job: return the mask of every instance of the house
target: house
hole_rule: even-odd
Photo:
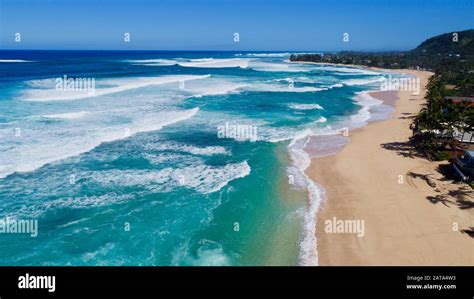
[[[456,148],[474,149],[474,133],[473,131],[469,131],[461,132],[455,128],[454,129],[452,133],[455,143],[454,144]]]
[[[443,99],[448,100],[453,102],[451,103],[457,104],[461,102],[467,102],[469,107],[474,107],[474,97],[460,97],[452,96],[448,96]]]

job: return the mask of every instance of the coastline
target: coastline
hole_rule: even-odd
[[[294,61],[288,60],[288,62],[293,63],[307,64],[324,65],[333,66],[352,67],[365,69],[374,70],[378,70],[386,72],[405,73],[409,73],[413,74],[417,72],[424,72],[429,73],[429,72],[421,70],[403,69],[388,69],[377,67],[361,65],[351,64],[338,63],[322,62],[300,61]]]
[[[366,126],[349,132],[350,143],[345,146],[335,155],[312,159],[311,164],[306,170],[306,174],[314,181],[325,188],[327,198],[317,213],[317,225],[316,230],[319,265],[474,265],[473,238],[460,231],[473,226],[474,213],[473,209],[462,209],[453,197],[446,202],[433,201],[436,196],[459,188],[459,186],[447,180],[441,180],[442,176],[438,171],[438,166],[448,162],[430,162],[413,152],[407,143],[411,134],[409,127],[413,117],[417,114],[424,102],[427,80],[432,74],[427,71],[403,70],[387,70],[415,75],[421,79],[421,93],[415,96],[405,91],[397,92],[398,100],[394,101],[386,92],[374,92],[369,94],[396,109],[388,120],[371,122]],[[347,233],[327,233],[325,229],[326,222],[336,220],[364,220],[364,235],[359,237],[355,234]],[[432,175],[438,181],[435,188],[428,185],[422,176],[427,174]]]

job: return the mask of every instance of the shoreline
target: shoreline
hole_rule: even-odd
[[[311,159],[311,165],[304,171],[313,181],[325,188],[326,197],[317,213],[316,235],[319,265],[474,265],[473,239],[460,231],[473,226],[474,212],[470,209],[462,209],[455,204],[440,203],[431,201],[438,195],[460,188],[457,184],[444,180],[438,169],[444,162],[430,162],[411,151],[407,142],[412,133],[408,126],[425,101],[426,84],[431,72],[404,69],[402,70],[383,70],[414,75],[420,78],[422,87],[420,94],[415,96],[408,92],[397,92],[398,101],[384,92],[370,92],[369,95],[396,109],[387,120],[369,122],[367,126],[349,132],[350,142],[344,146],[334,155]],[[326,233],[325,226],[335,220],[358,220],[364,223],[364,235],[359,237],[352,233]],[[437,178],[437,188],[430,187],[422,177],[429,174]],[[452,198],[449,202],[455,203],[456,199]],[[453,229],[455,223],[459,230]]]
[[[415,74],[417,72],[422,72],[429,73],[431,72],[423,70],[407,69],[389,69],[377,67],[361,65],[351,64],[336,63],[322,62],[300,61],[290,61],[288,58],[288,62],[293,63],[309,64],[318,65],[339,66],[345,66],[364,69],[373,70],[377,70],[386,72],[403,73]]]

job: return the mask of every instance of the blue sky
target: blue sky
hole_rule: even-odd
[[[126,0],[0,0],[0,49],[97,49],[136,50],[288,50],[320,50],[324,51],[341,50],[402,50],[411,49],[427,38],[442,33],[474,28],[474,0],[290,0]],[[124,32],[128,32],[132,35],[129,43],[124,42]],[[21,33],[21,42],[17,44],[14,40],[16,32]],[[234,43],[234,32],[240,33],[240,43]],[[349,42],[343,42],[343,33],[349,33]]]

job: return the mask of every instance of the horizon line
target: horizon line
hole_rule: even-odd
[[[379,52],[404,52],[409,51],[414,49],[402,50],[339,50],[215,50],[211,49],[201,50],[193,50],[171,49],[173,50],[155,49],[152,50],[148,49],[85,49],[1,49],[0,47],[0,51],[110,51],[137,52],[257,52],[266,53],[270,52],[279,53],[298,53],[311,52],[311,54],[315,53],[342,52],[371,52],[375,53]]]

